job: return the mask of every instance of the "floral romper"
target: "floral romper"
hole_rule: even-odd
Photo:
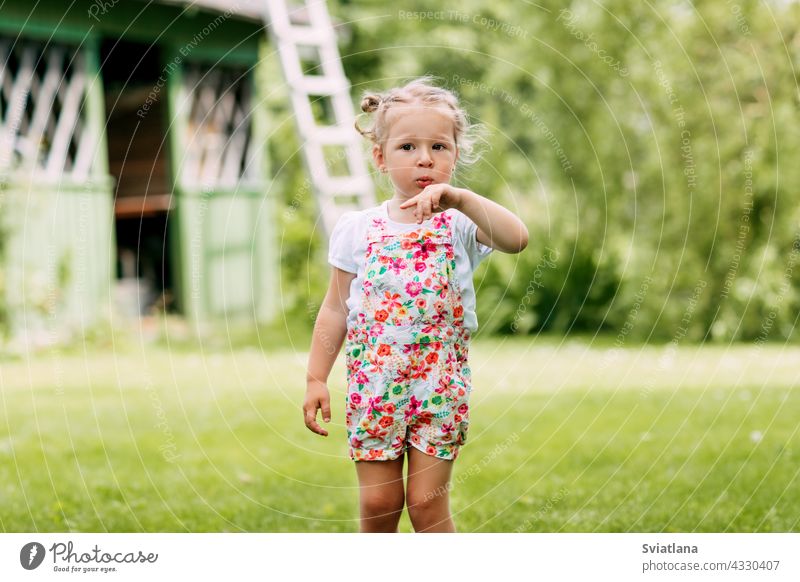
[[[444,459],[454,460],[466,438],[469,419],[468,401],[471,388],[471,374],[467,361],[470,332],[464,326],[464,311],[456,269],[450,213],[441,212],[412,232],[390,233],[383,218],[371,219],[367,232],[366,262],[361,300],[355,323],[348,329],[345,348],[348,384],[346,419],[350,457],[355,460],[391,460],[403,455],[408,443],[429,455]]]

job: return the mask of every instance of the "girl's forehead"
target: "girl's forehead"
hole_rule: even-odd
[[[415,138],[450,140],[454,139],[455,124],[452,116],[448,110],[439,106],[421,105],[402,105],[391,108],[387,113],[387,120],[389,124],[389,132],[388,139]]]

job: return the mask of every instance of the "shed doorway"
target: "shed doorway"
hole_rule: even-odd
[[[173,204],[166,136],[167,114],[166,73],[163,69],[159,46],[109,39],[102,43],[100,56],[105,90],[106,130],[108,149],[109,172],[115,179],[114,205],[117,267],[115,300],[120,313],[136,316],[175,311],[172,237],[169,217]]]

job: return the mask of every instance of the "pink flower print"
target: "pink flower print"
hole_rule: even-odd
[[[357,372],[360,368],[362,364],[362,360],[358,359],[354,359],[346,365],[349,372],[353,373]]]
[[[406,291],[410,297],[416,297],[422,290],[422,283],[418,281],[411,281],[406,284]]]
[[[449,286],[447,278],[443,276],[441,276],[438,281],[434,282],[431,288],[440,298],[444,299],[447,295],[447,291]]]
[[[377,337],[384,333],[384,325],[380,323],[376,323],[371,326],[369,332],[369,336],[373,337]]]
[[[394,308],[402,306],[398,299],[400,298],[400,294],[398,293],[391,294],[389,291],[385,291],[384,294],[385,298],[381,301],[381,305],[387,308],[390,313]]]
[[[368,383],[368,378],[364,372],[363,371],[359,371],[356,375],[356,383],[359,384],[364,385]]]
[[[358,393],[354,392],[350,394],[350,399],[351,403],[355,406],[359,405],[361,403],[362,399],[361,395]]]
[[[426,269],[426,265],[425,262],[421,261],[417,261],[416,263],[415,261],[415,270],[418,272],[422,272]]]
[[[380,425],[368,428],[364,431],[370,436],[374,438],[378,438],[381,439],[387,435],[388,431],[383,429]],[[369,451],[372,452],[374,451]]]
[[[435,301],[434,306],[434,308],[437,313],[441,313],[444,309],[444,303],[441,301]]]
[[[373,411],[383,412],[382,400],[382,396],[376,396],[369,399],[370,414]]]
[[[405,410],[404,415],[404,420],[408,422],[412,418],[419,413],[421,401],[417,399],[414,395],[412,395],[410,401]]]
[[[394,383],[401,384],[408,383],[411,377],[411,367],[409,366],[398,370],[397,374],[393,380]]]
[[[368,358],[371,365],[370,372],[375,373],[383,373],[384,360],[378,358],[373,356],[371,356]]]
[[[420,310],[424,310],[427,304],[426,300],[421,297],[416,300],[415,304]]]
[[[415,343],[413,344],[407,344],[403,346],[403,351],[405,354],[414,353],[419,353],[421,350],[421,344]]]
[[[432,371],[432,366],[428,364],[425,360],[422,360],[413,367],[412,378],[416,379],[419,378],[423,379],[427,379],[428,373]]]
[[[350,442],[351,446],[354,448],[361,448],[363,445],[363,441],[362,441],[356,437],[353,437]]]
[[[468,410],[468,404],[464,403],[463,403],[458,407],[458,412],[462,415],[466,415]]]
[[[445,226],[449,225],[450,219],[450,214],[442,212],[434,216],[432,223],[433,228],[439,229]]]
[[[443,423],[441,428],[443,432],[448,433],[452,432],[454,429],[454,425],[451,423]]]
[[[436,245],[431,241],[427,240],[423,240],[419,246],[418,250],[414,254],[414,258],[427,259],[430,253],[434,252]]]
[[[406,268],[406,264],[403,258],[399,257],[391,259],[391,263],[390,267],[394,272],[396,274],[400,274],[400,272]]]

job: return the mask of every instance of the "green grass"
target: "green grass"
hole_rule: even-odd
[[[478,339],[470,349],[473,370],[472,423],[468,441],[455,465],[451,504],[459,531],[630,531],[797,531],[800,516],[798,427],[800,352],[778,346],[629,348],[610,359],[608,348],[593,348],[584,343],[545,339],[504,341]],[[170,531],[293,531],[357,531],[357,489],[354,469],[347,456],[342,414],[344,373],[340,357],[330,379],[335,405],[332,433],[326,440],[305,430],[299,409],[304,387],[306,353],[291,351],[172,349],[130,343],[116,352],[98,350],[43,353],[29,360],[3,361],[0,376],[0,531]],[[400,531],[412,531],[406,513]]]

